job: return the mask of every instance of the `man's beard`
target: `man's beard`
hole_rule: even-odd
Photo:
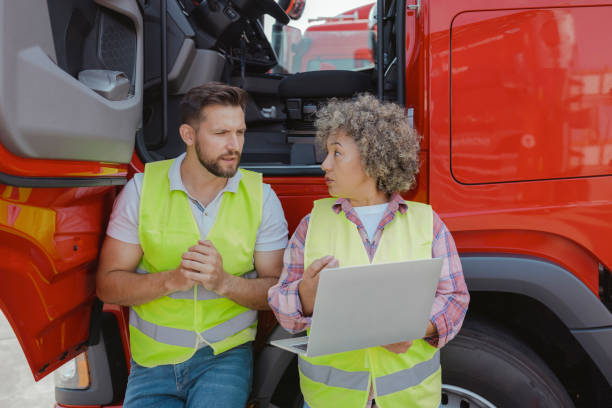
[[[236,174],[240,160],[241,156],[240,152],[236,151],[231,152],[227,152],[220,156],[214,159],[205,158],[200,148],[200,144],[196,142],[195,146],[196,152],[198,159],[203,166],[212,174],[218,177],[228,178],[232,177]],[[230,169],[225,169],[221,167],[220,163],[221,157],[226,157],[230,155],[237,158],[235,167]]]

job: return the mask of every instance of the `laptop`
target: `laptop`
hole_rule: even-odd
[[[427,259],[324,269],[320,274],[315,304],[311,324],[310,336],[296,337],[272,341],[271,344],[294,353],[311,357],[366,348],[422,338],[425,334],[442,268],[442,258]]]

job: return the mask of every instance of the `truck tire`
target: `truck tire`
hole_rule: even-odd
[[[459,407],[464,408],[487,407],[575,407],[562,385],[543,360],[531,349],[507,330],[481,320],[473,319],[466,321],[458,336],[441,350],[441,357],[443,384],[442,407]]]

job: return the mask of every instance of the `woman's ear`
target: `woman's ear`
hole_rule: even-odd
[[[187,124],[182,124],[179,128],[179,132],[182,139],[187,146],[192,146],[195,142],[196,133],[195,129],[191,126]]]

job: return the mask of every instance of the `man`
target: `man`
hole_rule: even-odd
[[[261,174],[237,169],[244,142],[246,93],[241,89],[218,83],[209,83],[189,91],[180,104],[182,122],[179,131],[187,152],[175,159],[147,164],[144,174],[137,174],[126,186],[116,201],[101,254],[97,277],[97,294],[104,302],[130,306],[130,346],[133,360],[124,403],[124,407],[244,407],[250,391],[252,372],[251,341],[255,338],[257,310],[268,309],[266,292],[277,280],[282,268],[282,254],[287,242],[287,226],[279,200],[268,184],[263,184]]]

